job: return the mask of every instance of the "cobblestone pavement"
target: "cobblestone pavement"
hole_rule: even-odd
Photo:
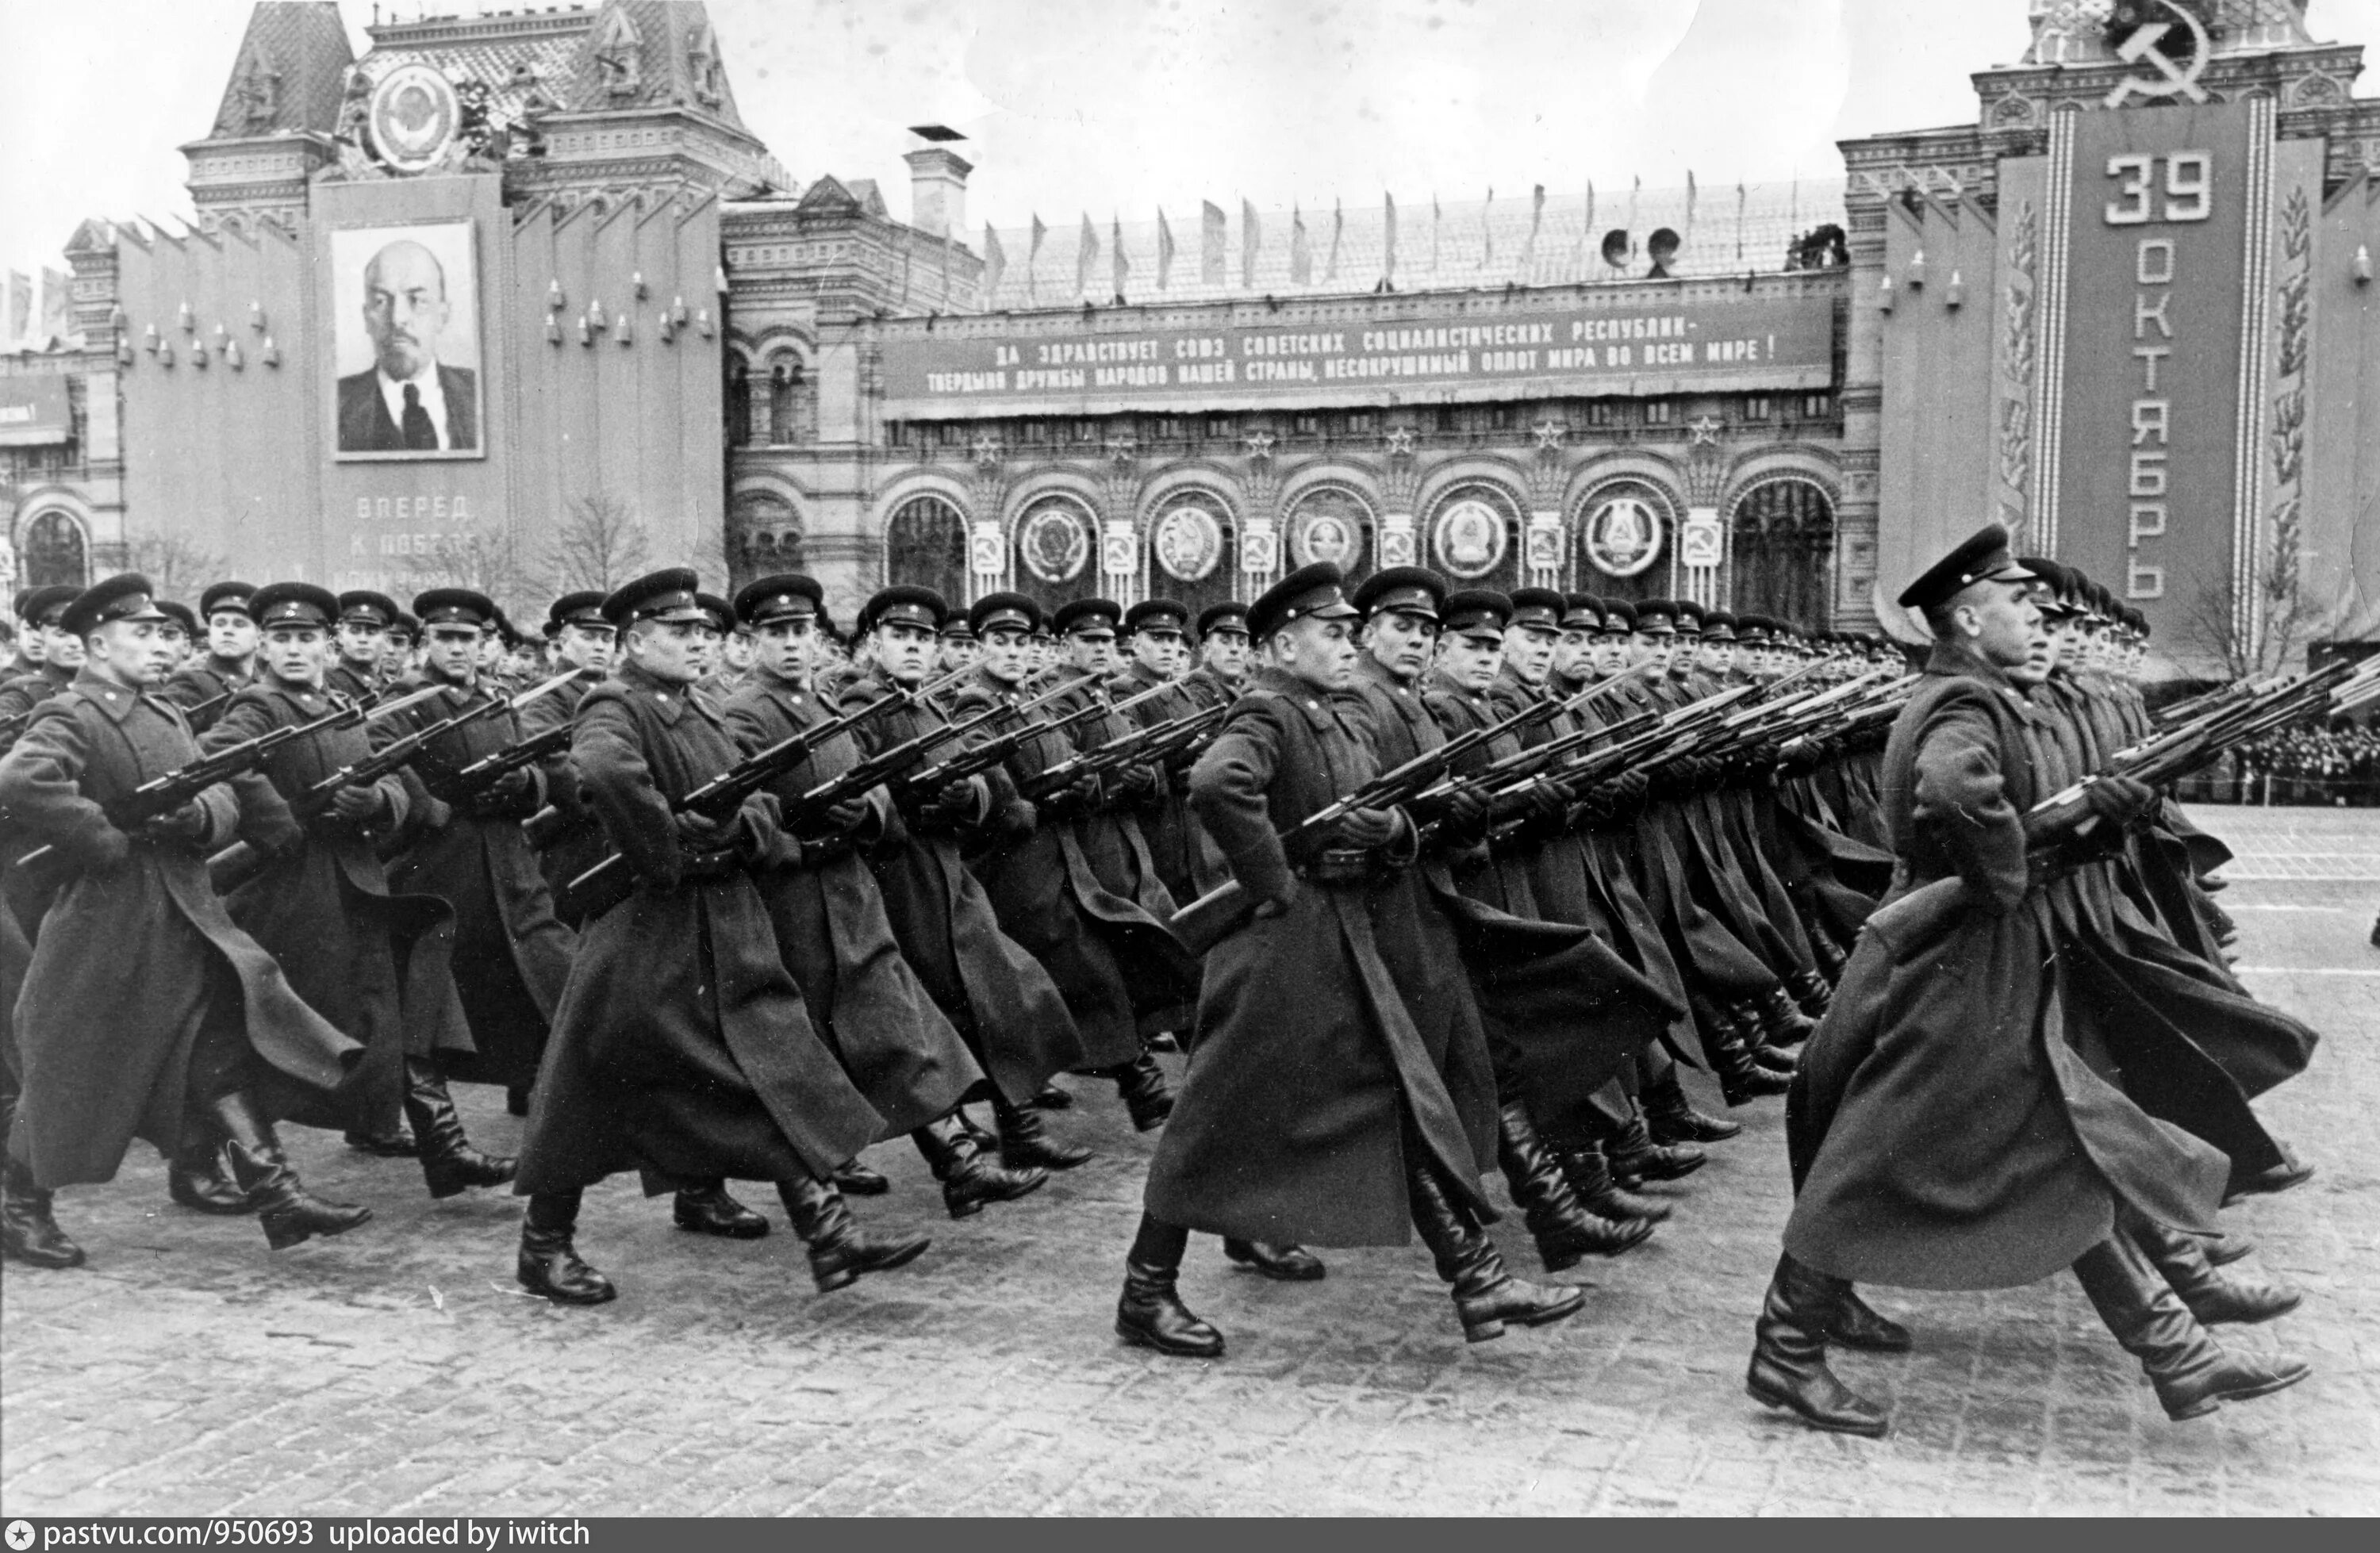
[[[754,1244],[694,1240],[625,1182],[589,1195],[581,1245],[625,1290],[612,1307],[565,1312],[516,1293],[509,1279],[517,1203],[480,1194],[431,1205],[407,1164],[363,1159],[322,1133],[298,1137],[309,1182],[378,1210],[365,1231],[272,1256],[252,1223],[196,1218],[166,1204],[162,1168],[142,1158],[112,1184],[61,1194],[61,1217],[91,1251],[91,1268],[64,1275],[8,1267],[0,1304],[0,1502],[9,1513],[1761,1512],[2365,1513],[2380,1509],[2380,952],[2365,942],[2380,896],[2380,811],[2209,811],[2201,817],[2240,849],[2228,893],[2254,989],[2313,1020],[2328,1037],[2309,1076],[2268,1098],[2269,1116],[2321,1173],[2295,1194],[2250,1201],[2230,1216],[2309,1296],[2302,1313],[2226,1341],[2307,1354],[2316,1377],[2289,1393],[2173,1426],[2067,1278],[2000,1294],[1872,1293],[1920,1334],[1913,1355],[1842,1357],[1846,1377],[1892,1405],[1896,1432],[1879,1443],[1811,1434],[1759,1409],[1741,1389],[1751,1322],[1788,1201],[1776,1101],[1675,1195],[1679,1215],[1639,1254],[1592,1266],[1586,1312],[1563,1326],[1467,1348],[1420,1249],[1332,1254],[1323,1284],[1281,1287],[1228,1270],[1213,1241],[1195,1241],[1184,1289],[1232,1342],[1220,1364],[1169,1362],[1117,1344],[1108,1324],[1150,1143],[1129,1133],[1106,1086],[1073,1081],[1087,1102],[1056,1124],[1101,1156],[1026,1201],[952,1224],[905,1145],[874,1151],[896,1194],[857,1204],[867,1222],[934,1232],[934,1248],[911,1268],[820,1297],[773,1202],[776,1233]],[[494,1145],[518,1136],[486,1090],[465,1098],[474,1134]],[[1497,1231],[1518,1266],[1525,1243],[1508,1223]]]

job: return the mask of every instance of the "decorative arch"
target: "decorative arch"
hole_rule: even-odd
[[[885,526],[885,581],[889,584],[915,584],[933,588],[955,607],[967,598],[967,525],[965,508],[951,495],[932,489],[914,489],[892,510]]]
[[[1805,467],[1779,467],[1738,484],[1726,510],[1730,551],[1727,592],[1737,610],[1774,614],[1807,625],[1826,625],[1831,619],[1831,580],[1836,526],[1836,493],[1829,484]]]
[[[1565,517],[1572,536],[1572,577],[1573,587],[1601,596],[1632,601],[1674,594],[1676,575],[1674,548],[1678,526],[1684,516],[1685,504],[1668,466],[1654,458],[1601,460],[1576,481]],[[1633,503],[1659,525],[1658,551],[1649,564],[1627,575],[1616,575],[1598,564],[1594,552],[1611,553],[1608,527],[1617,515],[1608,511],[1619,503]],[[1589,540],[1598,540],[1592,552]]]
[[[1465,460],[1466,471],[1432,480],[1417,512],[1417,546],[1422,562],[1442,573],[1461,588],[1488,588],[1509,592],[1523,581],[1523,529],[1527,507],[1515,483],[1500,477],[1500,471]]]
[[[792,489],[777,481],[750,481],[739,485],[730,501],[729,529],[732,544],[731,567],[736,586],[754,577],[779,572],[806,570],[804,552],[806,527],[802,505]]]
[[[766,351],[753,374],[754,431],[773,446],[813,443],[818,438],[819,401],[818,382],[807,351],[790,339],[780,339]],[[765,391],[765,422],[760,416],[760,399]]]
[[[20,587],[42,587],[58,585],[87,587],[91,582],[91,545],[88,527],[79,516],[64,506],[51,505],[36,510],[22,526],[18,545]]]

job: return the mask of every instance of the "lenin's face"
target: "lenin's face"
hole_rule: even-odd
[[[427,248],[411,241],[397,241],[381,249],[366,267],[364,315],[379,367],[391,380],[403,381],[418,375],[436,358],[436,345],[448,322],[450,307],[443,270]]]

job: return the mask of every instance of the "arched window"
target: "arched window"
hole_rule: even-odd
[[[53,508],[35,516],[26,528],[21,557],[24,587],[42,587],[56,585],[88,586],[91,581],[87,541],[81,526],[70,514]]]
[[[792,356],[781,356],[771,363],[769,375],[768,441],[772,446],[804,443],[816,440],[816,387],[803,362]]]
[[[966,540],[965,517],[950,501],[935,495],[920,495],[905,502],[893,514],[886,530],[886,580],[888,584],[916,584],[933,588],[955,608],[966,601]]]
[[[731,528],[736,545],[735,585],[778,572],[804,571],[803,528],[797,512],[783,497],[769,491],[752,491],[739,493],[733,503]]]
[[[1678,509],[1670,494],[1650,481],[1623,478],[1595,486],[1576,509],[1572,572],[1577,588],[1598,596],[1631,602],[1671,594]]]
[[[753,442],[752,394],[749,368],[742,359],[731,358],[726,373],[724,394],[724,423],[726,441],[729,446],[747,446]]]
[[[1831,615],[1830,573],[1834,535],[1834,510],[1824,488],[1805,478],[1786,477],[1761,483],[1739,497],[1734,509],[1728,592],[1736,610],[1774,614],[1807,627],[1828,625]]]
[[[1421,543],[1425,563],[1451,577],[1456,588],[1483,588],[1509,592],[1521,583],[1520,511],[1510,493],[1498,485],[1476,481],[1457,484],[1437,498],[1422,524]]]

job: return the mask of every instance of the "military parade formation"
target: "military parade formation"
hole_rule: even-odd
[[[2190,824],[2169,790],[2231,749],[2362,704],[2380,685],[2346,668],[2221,689],[2154,713],[2138,680],[2147,623],[2094,581],[1985,528],[1901,596],[1925,647],[1678,601],[1457,587],[1430,569],[1303,567],[1246,605],[944,597],[896,582],[839,626],[816,578],[782,573],[720,598],[683,567],[553,601],[539,642],[476,590],[441,586],[408,601],[297,582],[215,584],[188,610],[132,574],[18,597],[18,664],[0,691],[0,1049],[6,1051],[6,1256],[35,1269],[84,1263],[55,1193],[112,1181],[137,1140],[157,1148],[183,1211],[259,1219],[272,1249],[362,1230],[372,1211],[310,1192],[281,1141],[297,1125],[418,1168],[431,1196],[508,1189],[524,1198],[518,1284],[564,1306],[616,1297],[577,1230],[583,1191],[630,1171],[687,1232],[748,1240],[771,1225],[730,1189],[772,1186],[823,1292],[915,1261],[929,1240],[866,1227],[853,1202],[892,1190],[865,1153],[906,1134],[956,1219],[993,1210],[1028,1244],[1035,1191],[1092,1156],[1065,1136],[1069,1110],[1114,1098],[1156,1145],[1113,1324],[1124,1343],[1197,1360],[1227,1351],[1176,1282],[1194,1231],[1266,1279],[1322,1280],[1319,1248],[1424,1244],[1471,1342],[1576,1316],[1585,1293],[1552,1275],[1639,1247],[1692,1200],[1642,1190],[1691,1178],[1742,1125],[1697,1108],[1681,1075],[1703,1074],[1729,1110],[1782,1101],[1795,1202],[1754,1335],[1749,1393],[1817,1428],[1878,1436],[1888,1419],[1828,1367],[1830,1347],[1898,1353],[1925,1340],[1867,1304],[1861,1285],[1959,1291],[2025,1285],[2067,1268],[2175,1419],[2295,1384],[2302,1360],[2221,1347],[2209,1327],[2276,1319],[2299,1304],[2218,1211],[2312,1175],[2252,1102],[2308,1065],[2315,1032],[2249,996],[2228,966],[2218,841]],[[525,1127],[517,1159],[469,1137],[450,1086],[498,1086]],[[1513,1210],[1540,1268],[1514,1269],[1486,1229]]]

